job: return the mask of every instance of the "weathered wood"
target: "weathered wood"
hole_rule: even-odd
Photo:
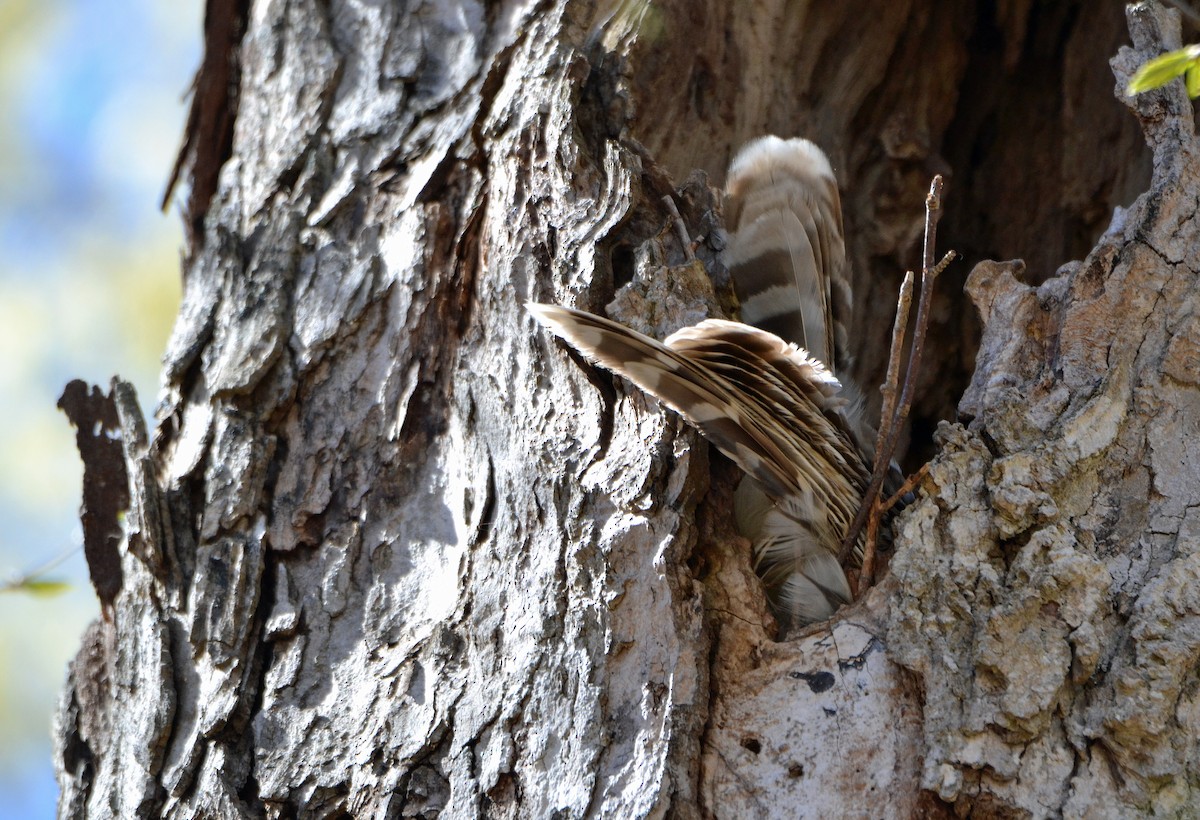
[[[1188,431],[1200,428],[1195,349],[1198,233],[1193,203],[1200,190],[1192,108],[1179,86],[1129,100],[1155,156],[1152,187],[1118,217],[1085,261],[1069,265],[1038,288],[1018,282],[1021,264],[982,263],[972,273],[967,289],[983,316],[985,330],[974,379],[961,404],[970,425],[943,428],[942,449],[926,483],[929,494],[908,516],[893,571],[901,584],[889,637],[897,659],[925,680],[925,757],[923,785],[962,805],[1074,817],[1174,813],[1195,804],[1195,738],[1200,727],[1193,703],[1199,655],[1195,511],[1200,501],[1200,444]],[[1112,62],[1121,88],[1139,65],[1163,48],[1179,48],[1178,22],[1158,8],[1142,6],[1128,13],[1134,48],[1123,48]]]

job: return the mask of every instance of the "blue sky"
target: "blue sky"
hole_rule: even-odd
[[[70,426],[54,405],[66,381],[77,377],[105,385],[115,373],[134,381],[145,409],[155,405],[160,357],[178,305],[182,229],[177,211],[163,214],[157,209],[186,117],[186,93],[201,56],[202,4],[197,0],[0,0],[0,354],[0,533],[0,577],[26,572],[79,546],[80,467]],[[54,705],[81,630],[99,611],[78,551],[51,574],[72,584],[68,593],[43,599],[19,592],[0,595],[0,817],[52,817],[57,793],[51,766],[50,723]]]

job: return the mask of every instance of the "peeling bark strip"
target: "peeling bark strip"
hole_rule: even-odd
[[[187,268],[185,300],[165,359],[164,398],[151,442],[118,396],[131,498],[112,617],[89,632],[65,686],[55,730],[62,814],[91,817],[914,817],[956,812],[1005,817],[1182,814],[1197,802],[1200,486],[1196,246],[1196,153],[1186,101],[1172,89],[1133,102],[1154,146],[1154,184],[1083,263],[1052,269],[1091,248],[1115,205],[1143,188],[1136,119],[1114,116],[1107,59],[1125,37],[1119,9],[1089,0],[978,3],[656,0],[652,3],[258,0],[246,11],[232,140]],[[579,367],[523,313],[528,299],[594,310],[655,336],[729,309],[714,187],[735,147],[761,133],[803,134],[827,147],[843,198],[857,299],[852,326],[882,363],[899,272],[912,265],[929,170],[951,168],[944,238],[975,264],[988,255],[1027,255],[1038,287],[1019,283],[1003,265],[979,266],[971,288],[988,325],[964,411],[971,425],[947,428],[920,502],[901,522],[892,573],[835,621],[780,642],[730,511],[735,470],[688,428],[621,381]],[[931,314],[929,407],[956,405],[975,357],[974,314],[949,272]],[[1173,40],[1159,9],[1134,14],[1135,47],[1118,58],[1121,73]],[[661,197],[671,194],[696,249],[689,260]]]
[[[93,585],[107,614],[122,586],[122,573],[118,548],[123,535],[121,519],[130,504],[129,482],[126,470],[118,411],[112,393],[105,395],[97,385],[89,391],[85,381],[73,380],[66,387],[57,404],[76,429],[76,441],[84,467],[81,519],[84,539],[84,551]]]
[[[211,199],[216,191],[220,169],[231,154],[233,133],[238,104],[237,91],[240,75],[239,44],[244,32],[250,4],[249,0],[207,0],[204,19],[204,59],[193,83],[191,105],[181,147],[167,183],[161,206],[166,211],[181,174],[189,163],[190,190],[184,218],[189,246],[204,239],[203,223]]]

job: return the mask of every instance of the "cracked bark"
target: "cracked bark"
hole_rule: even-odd
[[[759,3],[425,3],[404,7],[311,2],[214,3],[208,56],[182,167],[193,178],[184,304],[165,359],[163,400],[152,437],[126,402],[117,405],[129,493],[110,619],[93,624],[70,671],[54,732],[64,816],[928,816],[1095,816],[1178,811],[1196,800],[1200,468],[1195,144],[1190,106],[1174,87],[1119,108],[1104,63],[1125,37],[1118,9],[1101,4]],[[896,282],[914,259],[929,171],[952,171],[942,235],[970,258],[1025,256],[1029,266],[980,262],[968,283],[983,326],[946,275],[914,441],[962,398],[963,423],[945,426],[920,501],[902,517],[890,575],[862,602],[793,642],[776,643],[761,591],[728,518],[734,469],[655,402],[573,359],[523,314],[523,300],[560,301],[603,312],[655,335],[731,307],[720,256],[719,206],[711,184],[742,140],[765,131],[807,134],[829,149],[845,195],[865,383],[879,380]],[[1153,6],[1129,13],[1134,45],[1113,62],[1119,77],[1180,35],[1172,16]],[[1145,186],[1138,123],[1154,155],[1151,185],[1093,246],[1113,211]],[[689,262],[661,198],[670,192],[698,246]]]

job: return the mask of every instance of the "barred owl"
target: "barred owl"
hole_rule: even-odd
[[[838,381],[829,367],[849,365],[844,328],[851,302],[837,186],[827,157],[808,140],[763,137],[744,146],[731,165],[727,186],[726,220],[731,230],[725,258],[741,301],[743,322],[708,320],[681,330],[660,342],[602,317],[559,306],[528,304],[535,319],[596,363],[624,377],[682,415],[747,474],[734,498],[739,529],[753,544],[755,566],[784,629],[827,618],[852,595],[837,553],[869,483],[875,433],[864,420],[858,389]],[[861,561],[862,536],[852,556]]]

